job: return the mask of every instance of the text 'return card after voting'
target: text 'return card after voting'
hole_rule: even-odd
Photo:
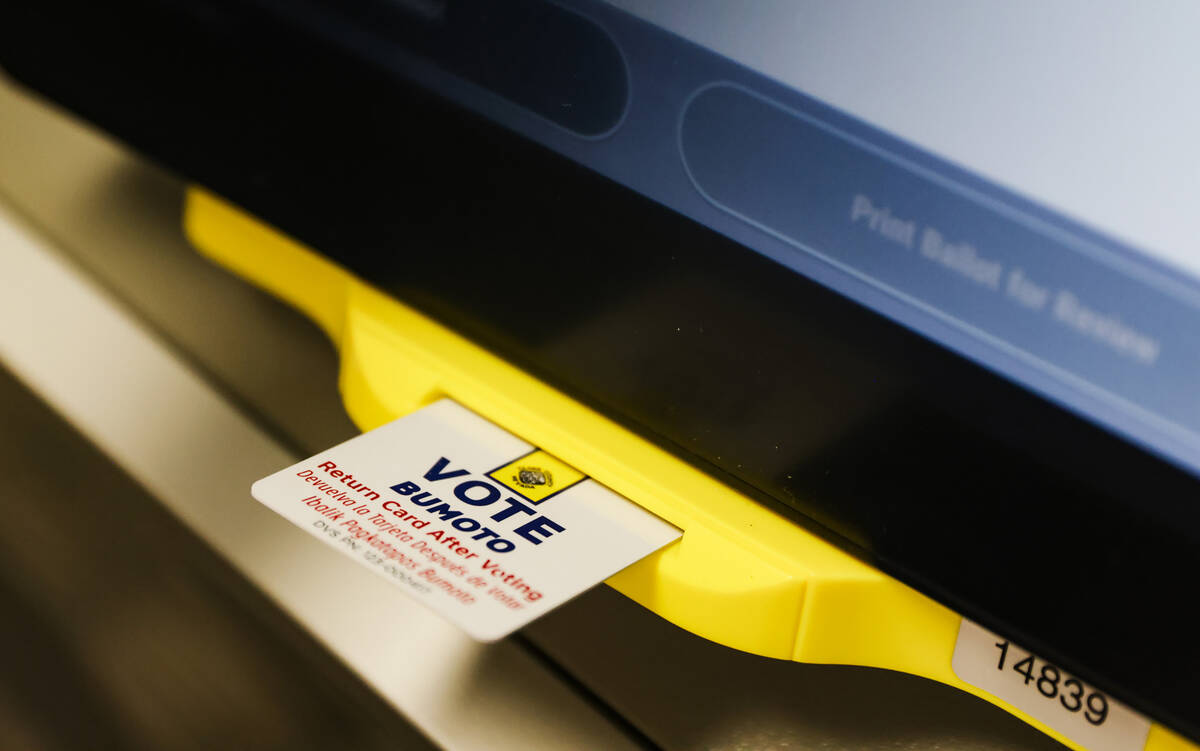
[[[682,532],[569,466],[446,398],[425,408],[334,447],[256,482],[251,489],[255,498],[295,524],[393,582],[399,588],[482,642],[500,639],[562,603],[678,538]]]

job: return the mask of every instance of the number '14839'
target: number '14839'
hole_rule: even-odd
[[[1055,665],[1037,660],[1033,655],[1029,655],[1011,664],[1011,669],[1022,676],[1026,686],[1032,685],[1048,700],[1058,700],[1064,708],[1071,712],[1082,712],[1087,722],[1100,727],[1108,717],[1108,701],[1105,695],[1095,690],[1088,691],[1087,687],[1078,679],[1062,671]],[[997,670],[1005,671],[1010,644],[1007,640],[995,643],[999,651]]]

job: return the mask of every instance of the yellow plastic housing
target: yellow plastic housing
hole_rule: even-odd
[[[340,352],[340,390],[349,415],[365,431],[447,396],[575,467],[683,530],[682,539],[611,577],[606,583],[676,625],[723,645],[769,657],[815,663],[862,665],[898,670],[936,680],[987,699],[1076,750],[1084,748],[1024,712],[959,679],[950,667],[961,616],[849,555],[359,279],[322,256],[208,192],[193,187],[187,194],[184,224],[190,242],[212,259],[298,308],[322,328]],[[1172,751],[1199,748],[1155,724],[1144,747],[1149,751]]]

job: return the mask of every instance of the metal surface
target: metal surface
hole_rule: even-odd
[[[439,745],[451,749],[516,749],[639,748],[639,741],[564,683],[555,671],[513,642],[481,646],[344,557],[250,499],[248,489],[251,482],[299,458],[263,430],[258,419],[235,407],[229,390],[214,389],[213,370],[204,375],[183,357],[178,337],[171,347],[150,328],[153,318],[138,319],[55,249],[75,245],[61,236],[57,245],[48,244],[0,203],[0,245],[5,271],[14,282],[0,301],[0,361],[230,565],[388,703]],[[163,270],[172,244],[146,244],[144,215],[101,213],[111,225],[129,231],[115,247],[64,215],[62,226],[87,248],[141,247],[145,269]],[[197,328],[211,327],[211,308],[226,303],[218,283],[201,291],[199,285],[174,298]],[[88,476],[68,466],[57,469],[81,490],[67,501],[103,503],[105,497],[87,497]],[[272,387],[284,391],[288,380],[302,378],[305,367],[279,374]],[[319,697],[322,686],[299,682],[295,691]],[[166,565],[149,551],[139,564],[150,569]],[[152,629],[140,637],[151,647],[167,634]],[[131,525],[127,544],[134,546],[146,530]],[[298,401],[289,405],[301,423],[309,405]],[[158,274],[134,272],[127,280],[136,284]],[[287,337],[263,342],[264,348],[289,345]],[[179,238],[173,246],[184,259],[192,255]],[[225,275],[212,277],[233,286],[239,283]],[[271,351],[258,351],[254,357],[273,358]],[[336,408],[336,391],[324,398]],[[51,546],[42,546],[42,555],[54,555]],[[39,162],[42,175],[51,165]],[[0,122],[14,122],[7,112]]]
[[[434,749],[433,745],[201,541],[178,523],[160,504],[2,369],[0,373],[0,477],[5,478],[0,504],[4,510],[0,531],[0,636],[10,649],[0,676],[0,748],[36,751],[59,749],[174,749],[247,748],[291,750],[354,746],[358,749]]]

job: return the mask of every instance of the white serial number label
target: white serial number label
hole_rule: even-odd
[[[1147,719],[1067,672],[974,623],[964,618],[961,625],[952,661],[953,670],[958,677],[1027,713],[1090,751],[1143,751],[1150,725]]]

